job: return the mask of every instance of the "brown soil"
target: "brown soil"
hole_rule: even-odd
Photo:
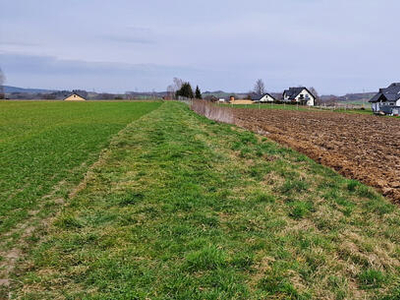
[[[400,204],[400,120],[393,118],[380,117],[369,115],[338,113],[333,112],[272,110],[234,109],[233,113],[236,124],[242,127],[267,136],[271,139],[295,149],[322,164],[333,168],[346,177],[358,180],[377,189],[396,202]]]

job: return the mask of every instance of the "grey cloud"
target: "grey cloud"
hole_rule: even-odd
[[[174,75],[200,84],[203,89],[221,89],[233,91],[245,91],[251,88],[257,78],[264,78],[270,91],[278,91],[289,85],[313,85],[322,93],[344,93],[352,91],[373,90],[399,79],[397,68],[399,43],[397,22],[400,5],[399,0],[280,0],[220,0],[167,1],[163,0],[135,1],[127,0],[102,1],[94,0],[64,2],[60,0],[9,0],[2,3],[0,23],[1,49],[10,54],[0,56],[0,64],[8,74],[8,79],[16,84],[51,88],[74,85],[106,89],[165,89]],[[383,10],[386,16],[376,21],[377,17]],[[25,55],[16,57],[16,50]],[[90,60],[104,61],[99,63],[87,62]],[[30,45],[33,40],[41,45]],[[106,63],[112,61],[120,63]]]
[[[154,32],[153,31],[152,29],[148,27],[144,27],[134,26],[131,25],[126,27],[129,31],[135,32],[148,33]]]
[[[73,60],[64,60],[49,56],[44,56],[24,55],[12,53],[0,53],[0,65],[3,69],[8,79],[9,84],[28,86],[36,86],[40,87],[47,86],[52,86],[55,88],[88,88],[95,87],[103,91],[110,91],[121,92],[138,88],[141,90],[151,90],[155,88],[163,91],[174,76],[180,76],[186,78],[195,74],[203,76],[202,71],[189,67],[146,64],[128,64],[105,62],[93,62]]]
[[[127,26],[121,29],[117,28],[113,30],[110,34],[110,32],[100,35],[99,34],[99,38],[110,41],[119,43],[142,44],[155,44],[156,42],[153,30],[149,29],[151,28],[132,26]]]
[[[12,41],[8,41],[0,40],[0,49],[5,46],[28,46],[28,47],[32,46],[36,46],[40,45],[38,43],[24,42]]]

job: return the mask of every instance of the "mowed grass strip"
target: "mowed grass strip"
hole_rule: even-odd
[[[400,210],[369,188],[354,181],[350,181],[296,152],[236,127],[213,122],[196,115],[182,104],[169,102],[130,125],[111,145],[105,160],[93,170],[93,175],[84,189],[73,198],[49,227],[45,241],[33,248],[27,259],[21,262],[16,272],[13,296],[22,299],[398,299],[400,295],[400,247]]]
[[[60,192],[66,192],[65,188],[69,180],[74,185],[82,179],[87,168],[97,159],[100,152],[109,142],[111,137],[131,122],[160,106],[160,102],[137,103],[117,102],[98,102],[72,103],[49,101],[0,101],[0,235],[7,232],[29,216],[29,211],[38,209],[38,205],[42,197],[52,192],[56,184],[63,181],[59,186]]]

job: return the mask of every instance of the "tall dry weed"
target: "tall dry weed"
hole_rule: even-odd
[[[234,115],[232,109],[228,107],[224,107],[216,105],[212,103],[202,100],[194,100],[191,105],[191,109],[198,114],[202,115],[212,120],[225,123],[233,124],[235,123],[234,119]]]

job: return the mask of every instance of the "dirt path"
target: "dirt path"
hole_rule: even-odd
[[[400,120],[393,118],[386,118],[367,115],[326,112],[318,112],[271,110],[234,109],[233,113],[236,124],[247,129],[263,134],[276,141],[298,150],[313,159],[336,170],[348,178],[353,178],[376,188],[396,202],[400,202]]]

